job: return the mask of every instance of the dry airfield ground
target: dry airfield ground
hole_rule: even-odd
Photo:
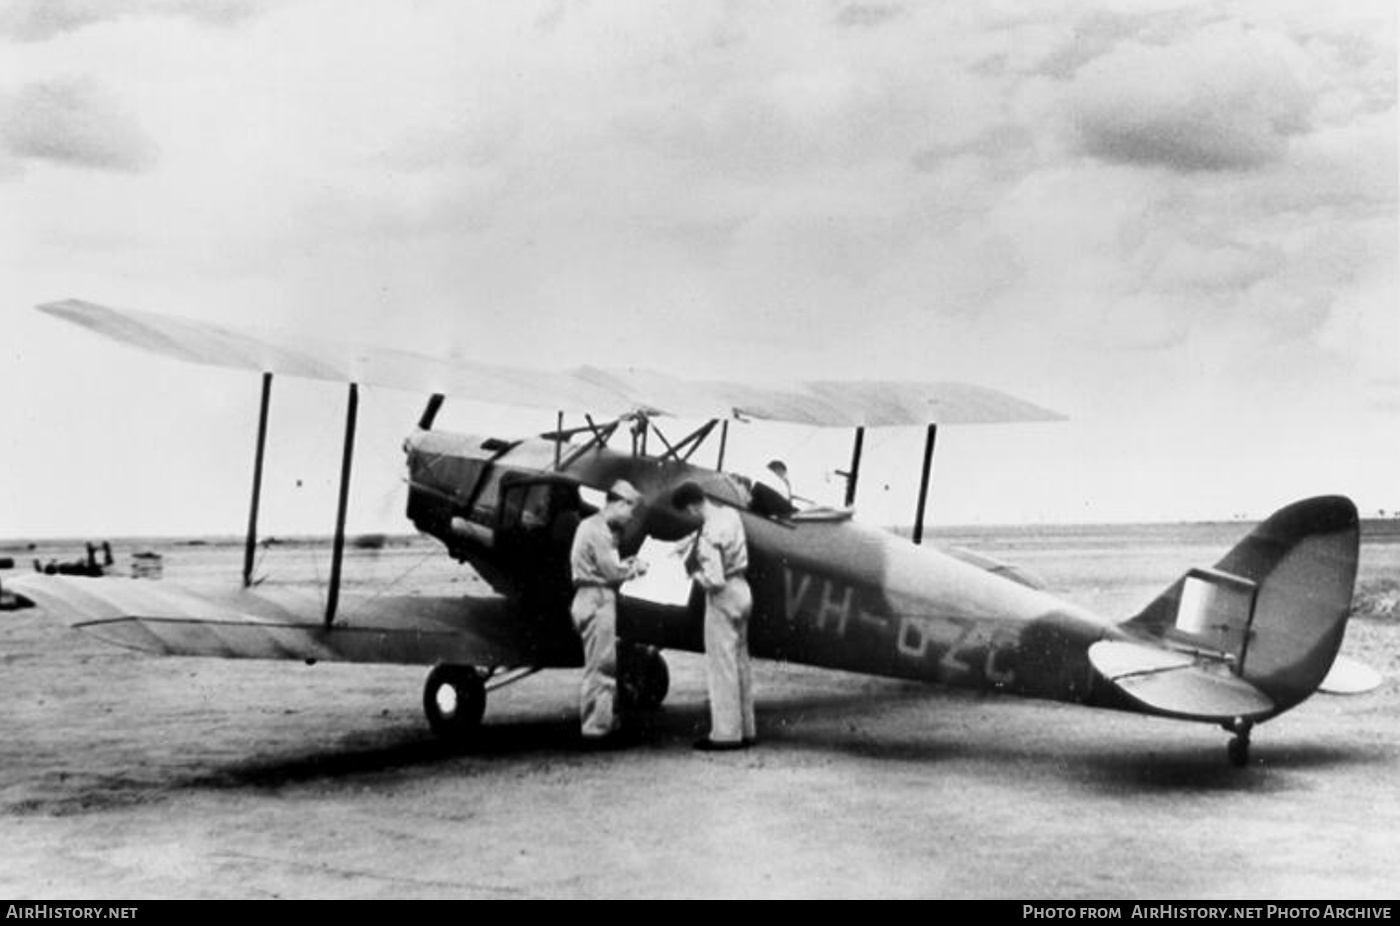
[[[640,746],[627,751],[585,755],[573,749],[576,673],[548,672],[492,695],[481,748],[463,755],[438,746],[421,716],[421,669],[157,658],[111,649],[29,609],[0,613],[0,897],[51,900],[98,898],[536,898],[785,897],[1394,899],[1400,887],[1400,612],[1353,620],[1343,650],[1387,674],[1383,688],[1360,698],[1317,697],[1257,731],[1250,767],[1227,765],[1222,730],[1130,715],[964,693],[798,667],[758,664],[761,746],[744,754],[696,755],[689,744],[704,722],[703,676],[696,656],[672,655],[673,692]],[[1108,613],[1127,615],[1188,566],[1213,562],[1246,527],[977,531],[952,538],[1028,566],[1064,595]],[[473,580],[424,541],[353,551],[351,580],[375,585],[408,572],[408,582],[467,590]],[[1400,582],[1400,532],[1367,530],[1360,584],[1371,611],[1393,607]],[[239,546],[162,542],[167,577],[239,572]],[[326,573],[324,555],[293,543],[271,549],[262,567],[280,581],[313,581]],[[68,545],[0,550],[22,561],[79,552]],[[139,547],[117,543],[119,567]]]

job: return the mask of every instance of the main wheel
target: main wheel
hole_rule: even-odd
[[[636,646],[622,654],[619,688],[625,705],[633,709],[646,710],[655,710],[662,704],[669,690],[669,669],[659,650],[652,647]]]
[[[1227,745],[1227,753],[1229,760],[1234,767],[1243,768],[1248,764],[1250,739],[1253,723],[1242,718],[1238,718],[1224,727],[1236,734]]]
[[[423,699],[425,714],[434,733],[445,739],[459,743],[469,740],[479,727],[486,705],[486,693],[483,678],[476,669],[468,666],[438,665],[431,670],[425,684]]]

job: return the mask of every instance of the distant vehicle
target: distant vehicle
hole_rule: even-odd
[[[262,372],[263,391],[242,587],[37,575],[15,582],[25,595],[76,627],[120,645],[162,654],[431,665],[423,699],[428,721],[440,735],[469,741],[482,719],[488,690],[542,669],[581,665],[581,649],[568,618],[572,526],[595,509],[587,496],[625,477],[645,496],[640,516],[621,539],[626,554],[648,541],[677,541],[698,526],[667,503],[682,481],[697,480],[712,500],[739,510],[748,535],[754,606],[749,642],[756,657],[1210,723],[1232,733],[1227,754],[1236,765],[1246,764],[1252,728],[1300,704],[1320,687],[1359,690],[1379,682],[1366,667],[1338,659],[1357,571],[1359,528],[1356,507],[1343,496],[1309,498],[1278,511],[1212,566],[1189,570],[1140,613],[1118,623],[1052,595],[1009,565],[974,553],[940,552],[920,542],[934,440],[940,424],[1055,420],[1059,415],[998,392],[961,383],[807,382],[769,388],[734,382],[690,382],[655,372],[582,369],[558,374],[429,358],[380,348],[343,347],[267,336],[170,317],[68,300],[39,308],[129,345],[177,359]],[[341,618],[344,529],[360,382],[432,393],[416,429],[405,441],[408,519],[494,586],[491,597],[362,594]],[[330,576],[325,596],[252,584],[268,404],[273,373],[349,382],[341,488]],[[855,429],[845,508],[755,512],[750,484],[723,468],[729,424],[738,418]],[[702,650],[703,601],[696,590],[677,601],[626,593],[619,612],[624,692],[634,707],[655,707],[666,697],[670,678],[661,650]],[[928,429],[913,542],[851,520],[866,428],[915,425]],[[556,428],[529,439],[443,433],[433,425],[448,392],[556,412]],[[660,430],[668,417],[702,423],[675,441]],[[715,467],[690,462],[718,434]],[[563,428],[565,411],[584,413],[586,427]]]
[[[144,550],[132,554],[131,576],[135,578],[161,579],[163,575],[163,558],[160,553]]]
[[[4,587],[4,582],[0,579],[0,610],[13,610],[30,606],[30,602],[16,595]],[[0,570],[8,570],[14,568],[15,563],[13,557],[0,557]]]
[[[98,548],[90,542],[86,544],[86,558],[63,562],[52,558],[46,564],[35,558],[34,565],[35,572],[52,575],[100,577],[106,574],[106,570],[115,565],[110,545],[107,541],[102,541],[101,548],[104,557],[99,563],[97,553]]]

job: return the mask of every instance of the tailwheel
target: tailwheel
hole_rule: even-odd
[[[423,699],[425,714],[434,733],[446,740],[460,743],[468,741],[479,728],[486,704],[486,693],[484,679],[476,667],[439,664],[431,670],[426,681]]]
[[[654,710],[660,707],[669,690],[669,669],[659,650],[653,647],[633,645],[625,647],[621,653],[619,687],[624,704],[630,708],[640,710]]]
[[[1241,768],[1247,766],[1249,758],[1250,735],[1253,724],[1241,718],[1237,718],[1230,724],[1226,725],[1226,729],[1235,733],[1227,745],[1227,753],[1229,760],[1234,767]]]

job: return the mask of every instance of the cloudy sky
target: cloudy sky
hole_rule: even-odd
[[[1066,423],[948,429],[939,435],[931,524],[1257,517],[1300,496],[1349,493],[1365,512],[1400,510],[1400,301],[1397,287],[1396,14],[1392,0],[1213,2],[623,2],[8,0],[0,19],[0,536],[234,532],[243,526],[256,412],[257,377],[160,361],[99,340],[31,309],[67,296],[173,314],[534,366],[641,365],[693,376],[961,379],[1005,390],[1066,414]],[[344,397],[338,386],[278,381],[265,518],[274,531],[330,531]],[[365,395],[352,527],[402,530],[399,444],[423,397],[378,391]],[[862,504],[879,518],[912,506],[922,433],[876,434]],[[744,430],[752,454],[787,453],[801,487],[820,495],[850,436]],[[517,415],[490,426],[545,429]]]

